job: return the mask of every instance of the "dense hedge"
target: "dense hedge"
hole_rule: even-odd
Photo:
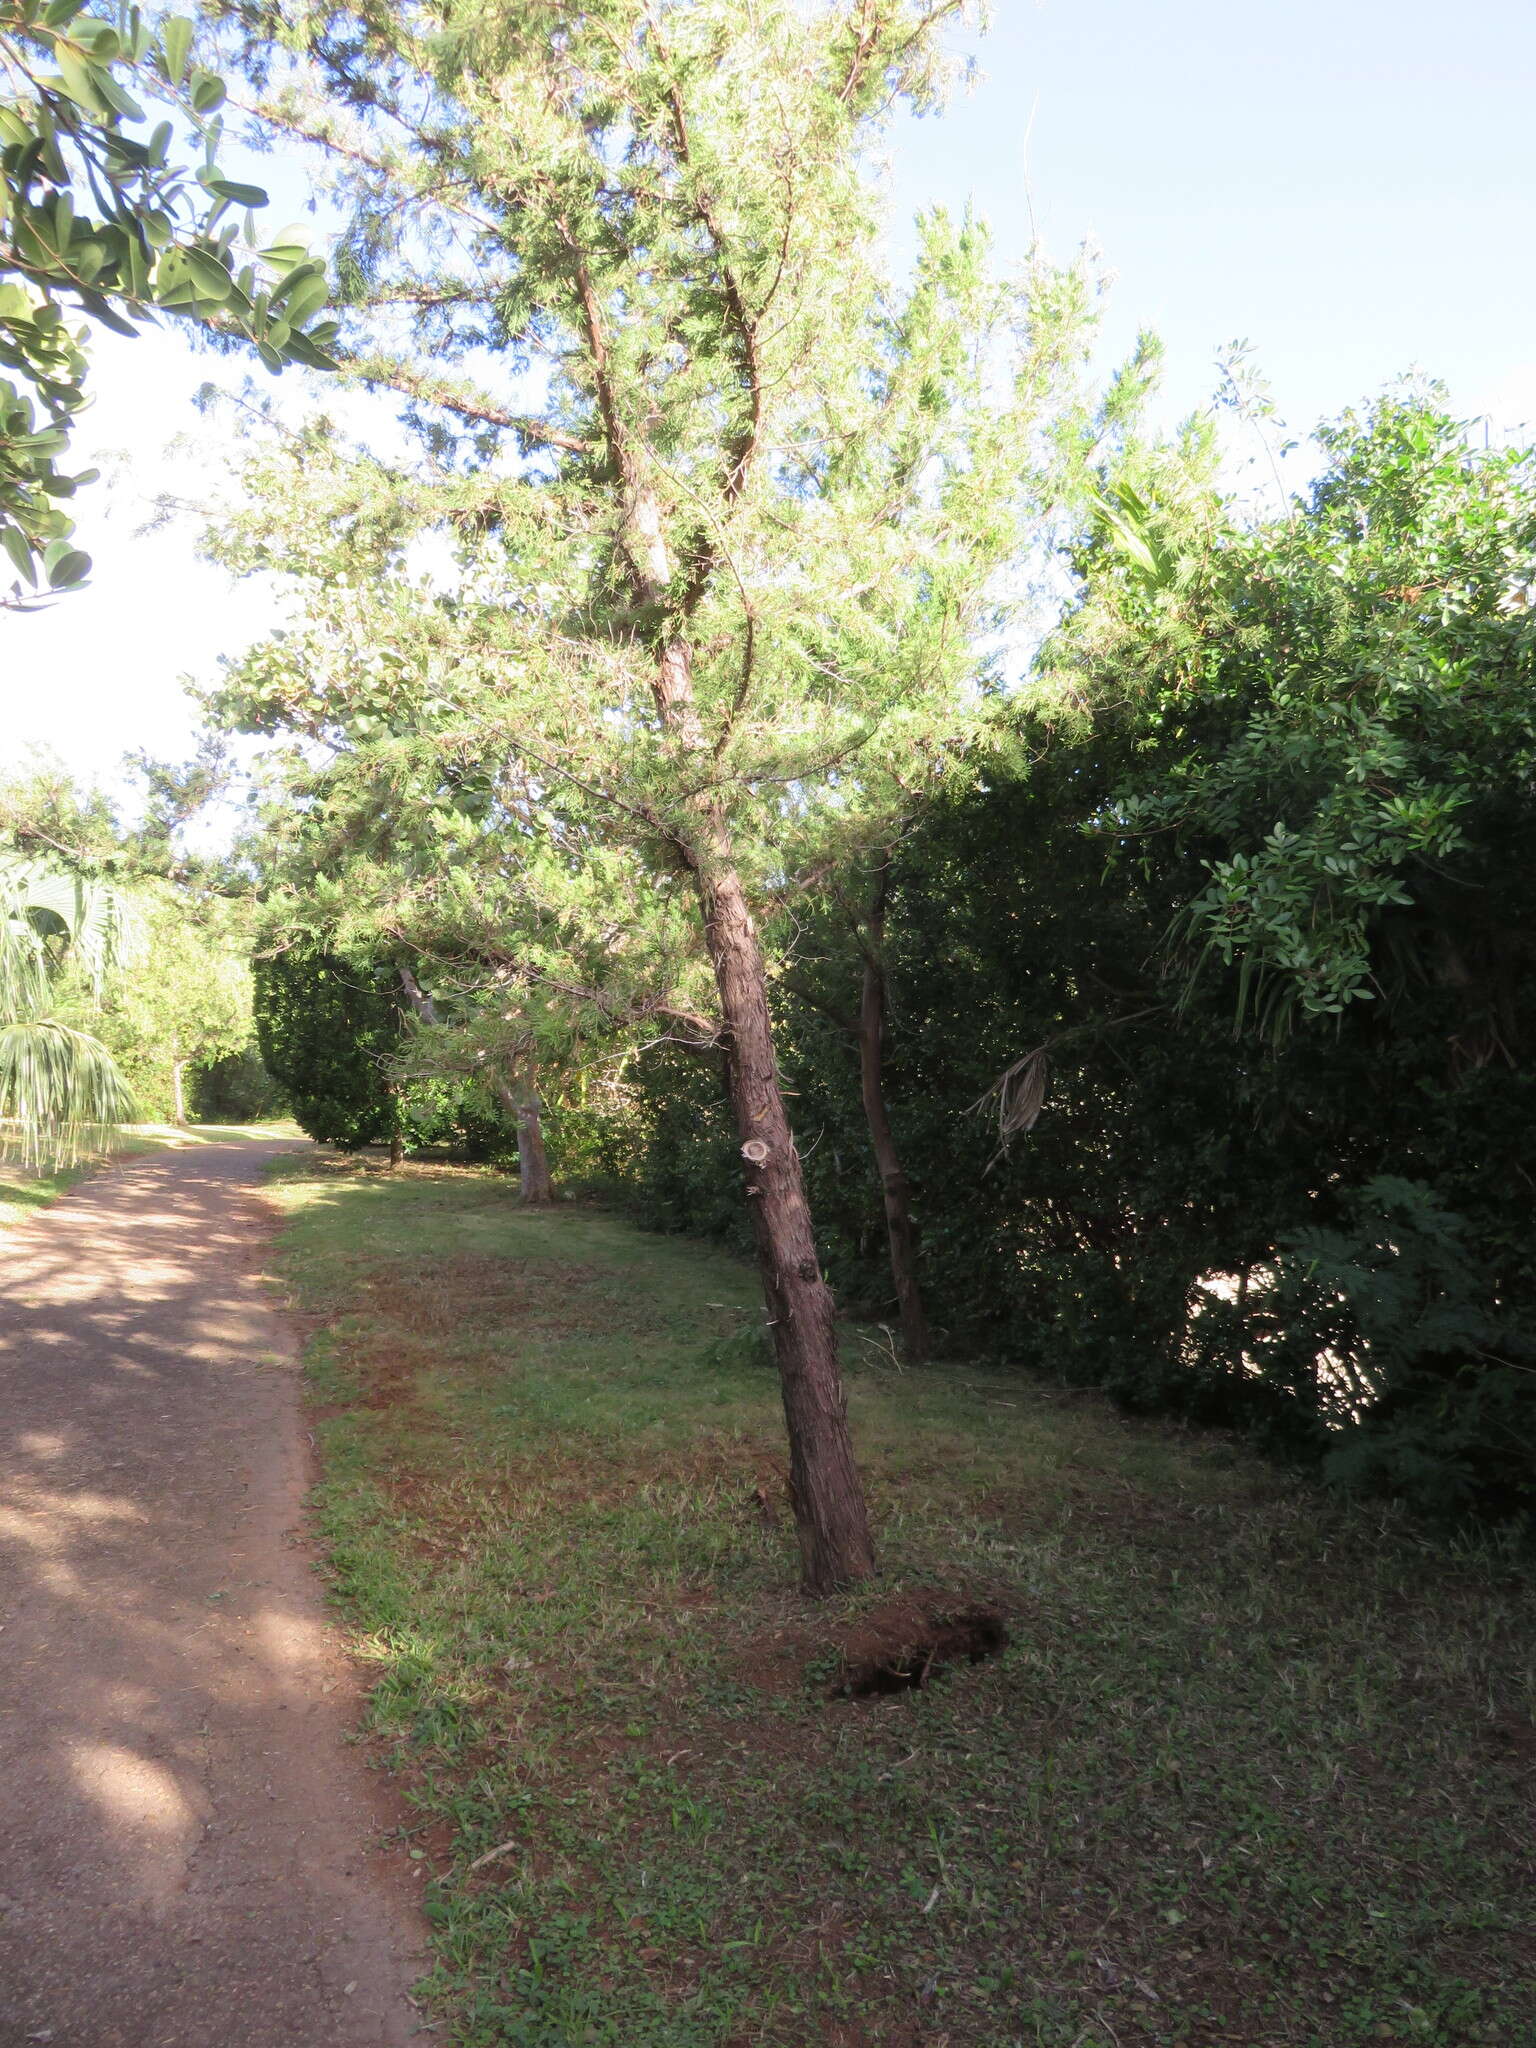
[[[407,1147],[444,1147],[465,1158],[506,1165],[515,1157],[515,1137],[482,1088],[459,1080],[415,1080],[401,1085],[391,1078],[391,1063],[399,1050],[404,1021],[395,968],[334,955],[321,948],[295,948],[254,962],[256,1039],[268,1074],[308,1136],[349,1151],[398,1138]]]
[[[984,1351],[1104,1386],[1129,1405],[1238,1426],[1342,1482],[1397,1493],[1440,1513],[1529,1519],[1536,1504],[1536,1264],[1529,1252],[1536,1100],[1531,1018],[1536,1005],[1536,582],[1536,452],[1481,450],[1430,399],[1397,395],[1320,433],[1326,463],[1308,500],[1268,526],[1236,522],[1193,472],[1159,460],[1081,545],[1079,598],[1041,662],[1060,700],[1085,707],[1071,728],[1017,713],[1006,775],[926,817],[897,848],[883,953],[889,996],[888,1107],[912,1185],[929,1319],[951,1353]],[[830,1274],[850,1309],[889,1317],[894,1299],[846,1017],[856,1009],[860,953],[848,930],[864,881],[835,877],[822,912],[797,902],[790,965],[779,985],[781,1051]],[[716,1076],[668,1051],[638,1068],[639,1119],[623,1168],[637,1206],[663,1225],[739,1238],[743,1227]],[[1005,1158],[975,1102],[1021,1056],[1043,1046],[1051,1068],[1043,1115]]]
[[[398,1107],[384,1069],[401,1033],[399,1003],[385,975],[318,949],[296,948],[254,962],[254,1006],[258,1045],[267,1071],[286,1092],[297,1120],[312,1138],[350,1150],[390,1139],[398,1127]]]
[[[1449,1055],[1455,992],[1428,987],[1391,1023],[1367,1005],[1277,1046],[1234,1031],[1231,978],[1212,977],[1189,999],[1156,965],[1171,918],[1203,874],[1199,846],[1121,858],[1089,826],[1124,762],[1085,742],[934,816],[900,856],[887,945],[892,1014],[888,1066],[892,1119],[914,1187],[928,1309],[950,1356],[987,1354],[1108,1388],[1125,1404],[1237,1427],[1342,1479],[1406,1494],[1428,1508],[1510,1515],[1530,1509],[1533,1486],[1529,1345],[1536,1290],[1525,1244],[1535,1087],[1530,1068],[1492,1062],[1460,1069]],[[856,1060],[846,1037],[807,1002],[780,991],[780,1044],[828,1270],[846,1309],[888,1319],[894,1310],[878,1191],[860,1108]],[[651,1052],[633,1071],[638,1111],[618,1164],[635,1212],[654,1225],[747,1243],[733,1143],[716,1067],[671,1048]],[[1033,1131],[998,1159],[996,1126],[970,1107],[1020,1053],[1053,1040],[1047,1104]],[[1352,1371],[1388,1375],[1387,1393],[1358,1421],[1348,1391]],[[832,1009],[849,1006],[838,949],[830,943],[819,971]],[[1201,1285],[1219,1275],[1242,1306]]]

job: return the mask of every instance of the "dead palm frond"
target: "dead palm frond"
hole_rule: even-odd
[[[1049,1083],[1049,1046],[1041,1043],[1012,1064],[971,1107],[967,1114],[979,1114],[995,1107],[998,1129],[998,1146],[984,1172],[989,1173],[999,1160],[1005,1158],[1014,1139],[1026,1135],[1037,1121],[1043,1107]]]

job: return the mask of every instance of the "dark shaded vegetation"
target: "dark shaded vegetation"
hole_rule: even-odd
[[[393,1070],[405,1029],[405,1009],[396,965],[329,953],[324,948],[297,946],[254,960],[256,1032],[262,1063],[308,1136],[348,1153],[376,1144],[442,1150],[462,1159],[508,1165],[516,1159],[516,1133],[474,1084],[452,1079],[401,1081]]]
[[[1331,463],[1304,519],[1185,554],[1172,511],[1158,573],[1131,574],[1106,540],[1084,556],[1087,594],[1052,657],[1068,677],[1091,658],[1121,686],[1077,725],[1020,716],[985,787],[935,805],[895,851],[884,936],[888,1110],[912,1191],[922,1285],[941,1354],[991,1358],[1107,1389],[1127,1407],[1236,1428],[1344,1485],[1397,1494],[1436,1515],[1529,1524],[1536,1485],[1536,1268],[1528,1249],[1536,1086],[1527,1021],[1536,998],[1536,923],[1527,878],[1536,828],[1532,609],[1508,567],[1536,546],[1536,495],[1527,458],[1470,455],[1453,423],[1419,407],[1390,407],[1331,436]],[[837,1024],[858,970],[835,907],[811,901],[799,915],[792,969],[778,984],[779,1043],[828,1269],[849,1311],[894,1324],[896,1309],[855,1061]],[[656,1048],[635,1066],[636,1119],[613,1153],[619,1182],[643,1222],[743,1243],[716,1075],[678,1049]],[[1001,1150],[995,1116],[973,1109],[1003,1071],[1037,1048],[1049,1076],[1038,1122]]]

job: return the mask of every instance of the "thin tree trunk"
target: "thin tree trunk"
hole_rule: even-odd
[[[863,1106],[881,1185],[892,1276],[898,1304],[904,1356],[912,1364],[924,1362],[929,1355],[930,1337],[917,1276],[916,1238],[911,1213],[910,1184],[898,1152],[888,1115],[883,1086],[883,1051],[886,1011],[886,990],[882,951],[890,862],[888,853],[878,872],[866,926],[867,933],[857,1033]]]
[[[393,1171],[402,1165],[404,1157],[403,1135],[396,1106],[393,1115],[390,1140],[389,1166]]]
[[[688,802],[699,829],[683,850],[697,883],[727,1038],[729,1090],[741,1148],[763,1289],[778,1364],[790,1452],[790,1491],[801,1555],[803,1590],[823,1596],[873,1575],[874,1561],[865,1500],[853,1453],[840,1370],[832,1297],[823,1280],[799,1155],[794,1144],[776,1065],[764,958],[736,865],[728,820],[717,795],[705,789]],[[677,637],[660,651],[654,694],[662,723],[685,757],[695,761],[706,750],[693,695],[691,646]]]
[[[762,954],[735,868],[721,865],[703,881],[708,939],[729,1038],[728,1084],[743,1157],[763,1285],[779,1369],[790,1448],[790,1487],[801,1551],[803,1585],[810,1594],[823,1595],[870,1576],[875,1567],[864,1499],[853,1453],[839,1366],[832,1297],[821,1276],[799,1155],[794,1144],[776,1068]]]
[[[424,1023],[434,1025],[439,1022],[434,999],[423,991],[412,970],[401,962],[398,966],[398,973],[402,988],[413,1010]]]
[[[172,1067],[173,1075],[173,1107],[174,1121],[177,1126],[184,1126],[187,1121],[183,1082],[183,1075],[186,1062],[179,1058],[173,1057]]]
[[[546,1206],[553,1202],[554,1194],[542,1129],[542,1107],[535,1079],[530,1070],[518,1076],[511,1091],[517,1135],[521,1198],[528,1206]]]
[[[546,1206],[555,1199],[542,1128],[542,1105],[532,1066],[510,1077],[495,1073],[485,1077],[492,1092],[516,1130],[522,1200],[530,1206]],[[399,976],[403,990],[416,1013],[425,1023],[435,1025],[439,1020],[434,999],[422,990],[411,968],[400,963]]]

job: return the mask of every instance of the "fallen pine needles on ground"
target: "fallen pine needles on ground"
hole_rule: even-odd
[[[582,1208],[523,1212],[508,1182],[472,1169],[418,1166],[389,1177],[360,1164],[303,1159],[278,1170],[288,1273],[300,1305],[325,1319],[308,1360],[323,1475],[316,1506],[337,1605],[372,1672],[368,1740],[401,1786],[437,1953],[425,1990],[444,2039],[472,2048],[1322,2048],[1536,2043],[1532,1901],[1536,1677],[1531,1584],[1496,1556],[1445,1553],[1406,1527],[1337,1506],[1223,1443],[1136,1421],[1013,1375],[891,1370],[874,1346],[849,1343],[850,1402],[877,1523],[883,1576],[872,1590],[813,1608],[797,1598],[776,1382],[753,1339],[753,1279],[728,1258]]]

